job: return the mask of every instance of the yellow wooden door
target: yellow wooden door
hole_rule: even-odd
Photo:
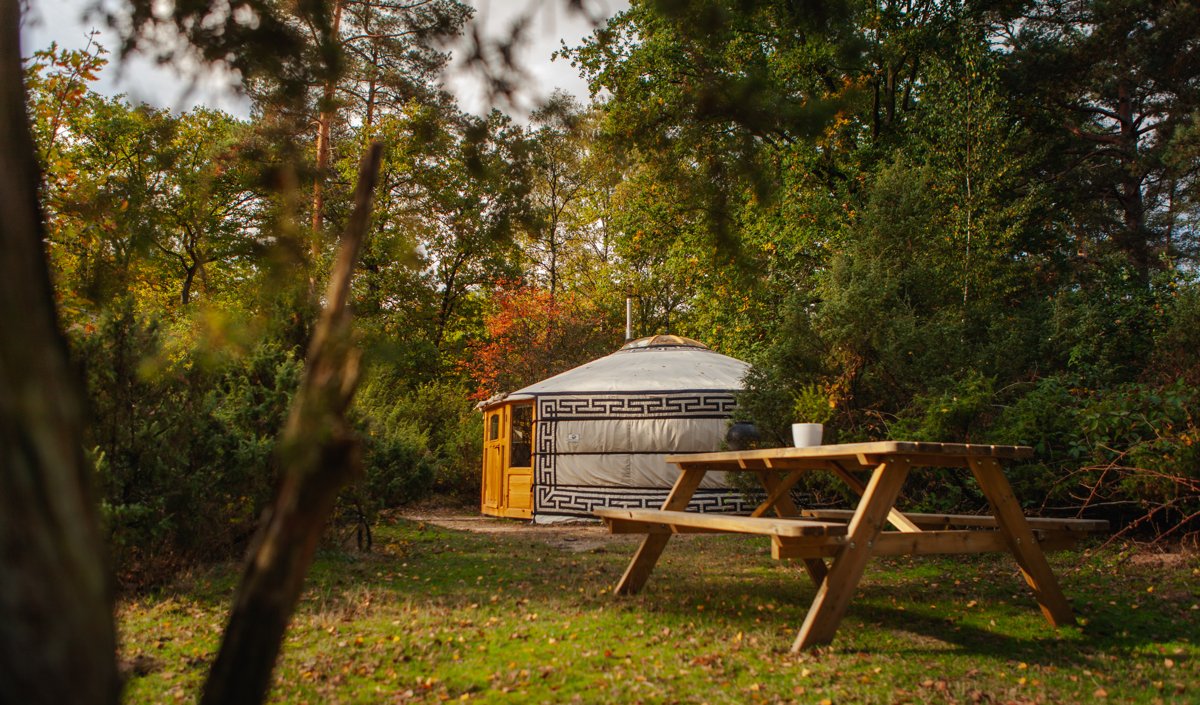
[[[486,412],[484,422],[484,444],[482,494],[482,511],[487,514],[502,515],[503,479],[507,448],[506,437],[508,429],[506,406],[501,406]]]
[[[509,409],[508,456],[504,472],[502,506],[502,514],[509,517],[520,518],[532,518],[533,444],[533,403],[511,405]]]

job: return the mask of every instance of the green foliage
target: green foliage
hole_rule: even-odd
[[[790,424],[794,423],[794,391],[814,383],[823,372],[822,351],[807,311],[798,307],[791,310],[777,330],[777,334],[793,341],[794,345],[771,345],[757,357],[750,360],[753,364],[744,381],[744,391],[737,393],[738,415],[755,422],[760,431],[765,445],[789,445],[791,441]]]
[[[1152,353],[1156,332],[1161,326],[1162,307],[1158,305],[1156,292],[1138,284],[1134,275],[1123,262],[1109,258],[1092,271],[1078,285],[1055,295],[1050,312],[1050,348],[1068,370],[1079,376],[1082,384],[1101,388],[1137,379]]]
[[[1092,462],[1082,483],[1089,488],[1089,501],[1122,501],[1134,503],[1156,514],[1165,510],[1172,512],[1161,518],[1170,526],[1177,525],[1179,517],[1196,516],[1200,508],[1200,396],[1194,387],[1181,382],[1159,389],[1138,385],[1125,385],[1092,397],[1079,415],[1080,429],[1084,445],[1092,451]]]
[[[960,380],[955,380],[950,388],[934,393],[916,395],[911,404],[897,419],[890,428],[891,435],[896,438],[909,438],[920,441],[971,442],[981,432],[980,424],[987,423],[992,415],[996,396],[993,381],[973,371]]]
[[[412,501],[425,498],[433,487],[436,467],[429,449],[429,437],[410,422],[387,426],[367,420],[360,427],[363,432],[363,459],[365,474],[361,494],[363,503],[372,509],[397,507]]]
[[[797,391],[794,397],[793,410],[793,418],[795,423],[815,423],[822,424],[826,423],[833,417],[834,407],[826,391],[818,385],[813,384],[804,386]]]
[[[892,437],[922,440],[952,440],[1027,445],[1035,449],[1034,461],[1014,466],[1009,473],[1017,493],[1030,507],[1125,507],[1124,513],[1156,517],[1161,526],[1187,526],[1179,522],[1200,510],[1200,447],[1198,443],[1200,399],[1194,388],[1181,380],[1161,387],[1144,384],[1127,384],[1096,391],[1072,385],[1068,377],[1051,377],[997,391],[990,380],[973,373],[937,395],[917,397],[890,428]],[[955,495],[960,486],[949,474],[929,477],[913,494],[921,507],[946,509],[982,503],[975,492]]]
[[[399,403],[397,413],[412,420],[421,431],[428,435],[436,463],[433,488],[438,493],[466,504],[473,504],[478,500],[482,451],[483,426],[482,415],[475,409],[467,383],[448,379],[421,385]]]
[[[433,492],[463,504],[478,502],[482,461],[482,415],[476,411],[466,382],[450,379],[429,381],[413,387],[402,387],[391,370],[376,370],[361,388],[357,405],[369,434],[366,460],[369,501],[375,508],[390,508],[427,497]]]
[[[299,379],[300,364],[293,354],[274,343],[264,342],[242,355],[230,355],[216,364],[198,365],[194,359],[163,361],[162,323],[138,313],[127,299],[102,316],[93,328],[79,331],[72,341],[86,372],[88,397],[93,421],[86,440],[95,461],[103,511],[119,574],[132,583],[160,581],[168,572],[189,561],[224,557],[245,544],[275,485],[272,456],[276,437]]]
[[[1200,288],[1195,280],[1168,281],[1160,290],[1160,294],[1154,302],[1154,310],[1162,315],[1161,324],[1156,328],[1150,363],[1147,372],[1149,378],[1161,382],[1168,382],[1179,379],[1195,387],[1200,387],[1200,355],[1195,354],[1200,348]]]

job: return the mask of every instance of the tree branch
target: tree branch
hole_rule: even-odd
[[[284,475],[277,499],[265,515],[251,547],[220,650],[204,688],[201,705],[261,704],[268,692],[272,671],[320,536],[332,510],[338,490],[358,472],[358,444],[344,416],[357,384],[360,355],[351,340],[349,300],[353,272],[367,229],[370,206],[382,156],[382,144],[373,142],[360,164],[354,210],[344,232],[325,297],[325,305],[310,343],[306,372],[280,440],[280,459]]]

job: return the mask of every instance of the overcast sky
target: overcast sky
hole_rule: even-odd
[[[113,53],[109,57],[112,62],[101,75],[96,90],[109,95],[124,93],[132,102],[143,102],[179,111],[201,104],[247,118],[249,106],[230,86],[236,78],[219,72],[203,71],[195,82],[171,68],[158,66],[148,57],[133,57],[122,64],[114,55],[119,43],[114,32],[106,28],[102,20],[85,18],[86,10],[95,0],[31,0],[31,12],[22,22],[23,53],[27,56],[55,41],[62,48],[81,49],[87,45],[89,31],[99,30],[98,41]],[[528,94],[519,97],[517,106],[501,106],[518,117],[557,88],[562,88],[584,99],[587,94],[586,84],[566,60],[551,61],[551,56],[563,40],[572,47],[593,30],[589,20],[568,10],[563,0],[472,0],[477,10],[475,21],[481,23],[485,36],[505,36],[515,19],[523,12],[534,11],[527,42],[519,57],[531,79],[527,83]],[[463,109],[477,114],[487,111],[486,97],[478,81],[452,67],[446,77],[447,86],[458,96]],[[589,9],[607,16],[628,6],[627,0],[592,0]]]

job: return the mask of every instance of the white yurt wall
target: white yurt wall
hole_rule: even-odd
[[[709,350],[699,343],[674,336],[657,336],[632,342],[615,353],[513,393],[504,401],[535,400],[533,518],[540,523],[591,517],[596,508],[657,508],[662,504],[679,471],[663,460],[668,454],[719,450],[735,405],[734,393],[741,388],[748,364]],[[722,476],[710,476],[696,493],[692,509],[700,511],[746,511],[745,501],[739,492],[726,488]]]

